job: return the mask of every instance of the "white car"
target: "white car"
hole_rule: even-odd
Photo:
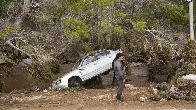
[[[52,85],[52,89],[64,89],[70,87],[79,87],[82,85],[82,81],[83,82],[94,77],[104,73],[109,73],[109,72],[112,68],[112,63],[117,53],[122,53],[122,51],[120,50],[112,51],[114,50],[101,50],[94,52],[94,56],[89,55],[89,54],[85,56],[77,62],[75,66],[73,67],[72,71],[64,75],[63,77],[59,78],[55,81],[53,81]]]

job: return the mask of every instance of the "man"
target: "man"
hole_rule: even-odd
[[[123,100],[121,98],[122,93],[124,86],[125,81],[125,77],[126,73],[124,68],[122,64],[122,62],[124,59],[124,57],[122,53],[117,53],[116,55],[116,59],[118,59],[114,61],[114,68],[115,76],[117,83],[118,87],[117,88],[117,97],[116,95],[117,100],[120,100],[118,101],[123,102]]]

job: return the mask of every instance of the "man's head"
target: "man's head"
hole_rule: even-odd
[[[117,53],[116,55],[116,59],[121,60],[121,62],[124,58],[124,55],[121,53]]]

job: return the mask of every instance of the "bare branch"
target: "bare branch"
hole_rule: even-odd
[[[31,55],[33,54],[30,54],[20,49],[14,45],[10,42],[13,38],[8,40],[4,43],[7,44],[8,44],[15,49],[19,51],[20,51],[25,54],[31,58]]]
[[[27,44],[29,44],[23,40],[21,39],[24,37],[14,37],[16,38],[12,38],[6,41],[5,44],[7,44],[14,48],[15,49],[25,54],[31,58],[31,59],[36,60],[42,62],[44,62],[52,59],[53,58],[49,56],[45,56],[36,54],[31,54],[19,48],[13,44],[12,45],[11,40],[15,39],[19,39]]]
[[[35,48],[24,40],[22,38],[24,37],[16,37],[25,43],[26,44],[32,47],[36,53],[36,48]]]
[[[158,33],[162,35],[163,35],[163,33],[159,31],[155,30],[153,30],[145,29],[146,32],[148,32],[153,35],[154,38],[159,40],[163,40],[163,39],[155,35],[154,33]]]

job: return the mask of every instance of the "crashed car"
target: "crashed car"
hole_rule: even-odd
[[[120,50],[112,51],[114,50],[98,50],[100,51],[95,51],[93,55],[88,54],[78,61],[72,69],[72,71],[66,74],[60,78],[56,79],[58,80],[53,81],[52,85],[52,89],[64,89],[70,87],[81,87],[83,82],[87,80],[92,78],[101,74],[105,74],[109,73],[112,68],[112,63],[117,53],[122,53],[122,51]]]

